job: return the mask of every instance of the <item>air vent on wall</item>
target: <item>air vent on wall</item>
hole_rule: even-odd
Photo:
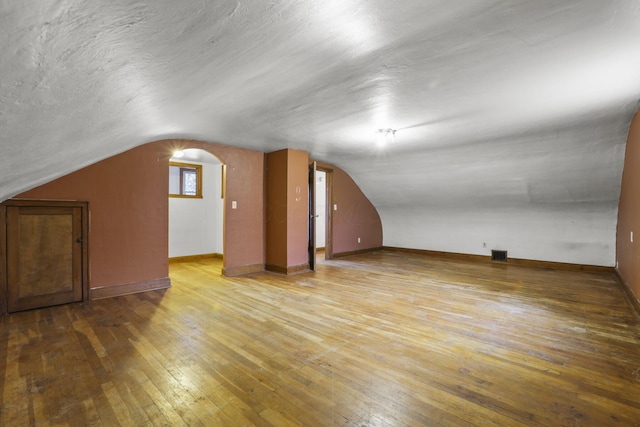
[[[491,261],[500,262],[507,262],[507,251],[499,250],[492,250],[491,253]]]

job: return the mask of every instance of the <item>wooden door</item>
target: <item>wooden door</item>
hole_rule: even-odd
[[[316,162],[314,161],[309,168],[309,233],[308,250],[309,266],[310,270],[315,271],[316,259],[316,238],[315,234],[316,226],[316,205],[315,201],[316,183]]]
[[[7,269],[7,312],[12,312],[67,303],[82,301],[85,296],[86,270],[86,219],[86,204],[69,202],[9,202],[6,207]]]

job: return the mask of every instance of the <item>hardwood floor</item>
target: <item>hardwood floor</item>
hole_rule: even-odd
[[[551,270],[430,258],[414,254],[381,251],[332,261],[319,261],[318,272],[286,277],[267,272],[232,278],[220,277],[221,262],[215,259],[171,264],[172,289],[18,313],[0,318],[0,391],[2,398],[0,425],[83,425],[326,426],[437,426],[460,425],[501,426],[640,426],[640,328],[613,274]]]

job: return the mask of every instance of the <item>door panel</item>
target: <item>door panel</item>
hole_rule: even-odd
[[[308,252],[309,264],[310,270],[314,271],[316,263],[316,238],[315,234],[316,224],[316,208],[315,203],[316,181],[316,162],[314,161],[309,168],[309,231]]]
[[[8,206],[6,211],[7,219],[7,283],[8,311],[11,312],[67,303],[83,300],[83,214],[82,207],[64,206]]]

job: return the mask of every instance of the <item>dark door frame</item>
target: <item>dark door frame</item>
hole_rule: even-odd
[[[325,259],[333,259],[333,218],[332,201],[333,169],[321,167],[317,169],[325,173],[325,252]]]
[[[315,272],[316,258],[316,220],[317,216],[316,211],[316,178],[317,164],[314,160],[309,167],[309,221],[308,257],[309,269]]]
[[[326,196],[325,219],[325,259],[333,259],[333,216],[332,212],[333,202],[332,198],[333,186],[333,169],[318,163],[315,168],[315,171],[321,171],[325,173],[326,179]],[[315,191],[313,197],[313,204],[315,208]],[[311,218],[311,211],[310,213],[310,222],[315,220],[315,218]],[[315,172],[313,179],[315,184]],[[313,237],[315,244],[315,234]],[[311,223],[310,228],[311,230]],[[315,233],[315,226],[314,231]]]
[[[24,199],[10,199],[0,203],[0,272],[0,314],[7,314],[8,310],[7,267],[7,207],[72,207],[81,208],[82,224],[82,236],[81,240],[82,248],[82,301],[89,301],[89,253],[88,249],[89,239],[89,209],[88,202],[74,201],[38,200]]]

